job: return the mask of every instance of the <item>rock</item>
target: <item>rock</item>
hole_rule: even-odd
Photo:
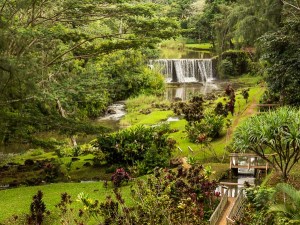
[[[174,100],[174,101],[178,102],[176,101],[182,101],[182,98],[178,97],[175,97]]]
[[[113,109],[108,109],[107,112],[109,114],[116,114],[116,111]]]

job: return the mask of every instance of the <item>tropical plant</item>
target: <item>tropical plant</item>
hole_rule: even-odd
[[[243,98],[246,100],[246,104],[247,103],[249,96],[249,89],[244,89],[242,90],[242,94]]]
[[[77,224],[81,224],[83,225],[86,220],[88,219],[86,215],[82,209],[79,209],[78,211],[74,208],[72,204],[74,202],[71,200],[71,196],[65,192],[61,194],[61,201],[55,206],[59,209],[60,213],[59,215],[60,219],[60,223],[66,225]]]
[[[176,142],[168,137],[169,128],[168,125],[159,125],[161,126],[151,127],[139,126],[132,128],[123,130],[115,133],[105,134],[100,135],[95,143],[95,147],[99,149],[103,154],[104,152],[105,159],[108,164],[116,164],[121,165],[126,167],[135,165],[139,162],[143,162],[145,166],[144,171],[148,172],[157,166],[162,167],[168,166],[172,151],[175,147]]]
[[[224,125],[224,117],[220,115],[216,115],[212,113],[206,113],[201,121],[197,122],[190,123],[186,125],[186,132],[188,133],[188,137],[191,142],[197,143],[201,142],[200,137],[204,136],[207,138],[213,139],[219,137]]]
[[[295,189],[294,187],[289,184],[285,183],[280,183],[276,185],[276,190],[278,194],[284,195],[284,199],[279,200],[281,201],[276,201],[275,203],[271,205],[268,211],[269,213],[273,213],[279,217],[278,220],[281,221],[285,221],[284,225],[285,224],[299,224],[300,222],[300,191]]]
[[[45,203],[43,202],[42,197],[43,199],[43,195],[42,191],[39,190],[36,195],[33,196],[33,201],[30,206],[30,214],[28,217],[28,224],[33,225],[41,225],[47,212]]]
[[[251,117],[238,127],[234,134],[233,145],[234,151],[243,152],[250,151],[256,154],[265,160],[277,170],[281,172],[283,180],[287,180],[289,173],[293,167],[300,159],[300,110],[293,108],[283,107],[277,110],[265,113]],[[273,154],[272,158],[265,156],[268,152]]]
[[[191,99],[187,102],[178,102],[172,103],[172,105],[171,106],[175,114],[180,115],[184,115],[184,118],[190,123],[195,121],[199,121],[204,117],[203,112],[204,109],[203,106],[204,101],[202,96],[200,95],[195,95],[191,97]]]
[[[118,170],[117,168],[115,172],[111,177],[111,181],[112,181],[114,186],[116,187],[120,187],[124,182],[128,183],[128,182],[131,178],[128,173],[123,169],[125,168],[118,168]]]
[[[240,220],[235,223],[240,225],[244,224],[253,225],[270,225],[274,224],[274,216],[270,214],[267,213],[269,208],[273,201],[274,197],[275,189],[273,188],[269,188],[261,186],[257,186],[255,187],[247,187],[246,190],[246,200],[243,217],[239,219]]]
[[[210,171],[204,171],[202,166],[192,166],[188,171],[181,167],[176,171],[161,169],[155,169],[154,175],[148,175],[147,180],[137,179],[131,188],[132,200],[134,203],[132,207],[128,206],[118,189],[114,190],[115,198],[108,196],[105,202],[101,203],[88,197],[89,195],[81,194],[77,197],[84,205],[85,211],[96,218],[102,224],[111,225],[120,224],[124,225],[139,224],[164,224],[168,225],[191,224],[207,224],[208,219],[219,202],[220,193],[214,191],[218,183],[209,180]]]

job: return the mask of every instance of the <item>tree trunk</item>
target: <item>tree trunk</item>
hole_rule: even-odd
[[[65,111],[62,106],[58,98],[56,101],[58,109],[58,110],[60,114],[63,118],[66,118],[66,114]],[[71,135],[70,137],[72,145],[74,146],[72,147],[76,147],[77,145],[77,143],[75,135]]]

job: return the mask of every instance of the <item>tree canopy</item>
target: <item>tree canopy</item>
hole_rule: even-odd
[[[299,38],[300,32],[299,28],[300,24],[300,10],[290,5],[286,4],[284,10],[284,19],[281,27],[276,31],[267,33],[260,38],[260,50],[262,55],[262,59],[267,63],[267,75],[266,79],[269,89],[273,95],[277,95],[280,100],[281,104],[300,105],[299,87],[300,83],[299,71],[300,67],[300,42]]]
[[[300,158],[300,111],[293,108],[283,107],[276,111],[261,114],[250,118],[238,127],[234,134],[233,145],[235,151],[246,152],[253,152],[262,158],[267,161],[282,173],[282,178],[286,180],[290,171]],[[266,153],[277,153],[273,158],[267,158]]]
[[[162,86],[163,80],[159,79],[159,75],[148,69],[145,63],[146,58],[155,51],[155,44],[160,41],[178,35],[178,22],[160,15],[158,5],[153,3],[142,3],[138,1],[114,0],[86,0],[82,1],[66,0],[59,1],[39,0],[0,0],[0,104],[1,130],[0,135],[2,142],[6,142],[13,138],[26,139],[34,133],[38,131],[53,129],[68,130],[72,133],[76,132],[76,125],[79,119],[98,116],[111,101],[135,94],[140,91],[150,91]],[[73,121],[74,125],[72,129],[67,124],[66,119]],[[120,90],[118,94],[113,93],[116,89]],[[119,85],[117,89],[114,85],[117,81]]]

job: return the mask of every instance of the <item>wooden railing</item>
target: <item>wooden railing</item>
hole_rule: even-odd
[[[281,105],[277,104],[256,104],[257,108],[258,106],[258,111],[259,113],[264,112],[269,112],[272,110],[270,109],[275,109],[279,107]],[[268,111],[261,111],[262,108],[268,108]]]
[[[226,219],[227,223],[227,225],[234,225],[236,220],[240,219],[243,215],[244,211],[244,207],[245,199],[244,189],[241,189],[239,192],[237,197],[229,213],[229,214]]]
[[[220,218],[220,215],[221,217],[224,210],[224,208],[225,208],[228,201],[228,189],[227,189],[224,194],[223,194],[220,202],[214,212],[211,216],[209,220],[210,225],[214,225],[217,224],[217,223]]]

